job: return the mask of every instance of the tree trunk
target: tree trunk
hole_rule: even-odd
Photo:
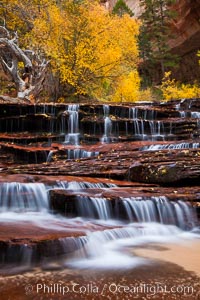
[[[21,99],[25,99],[32,100],[37,98],[43,88],[43,84],[46,75],[48,63],[45,59],[41,59],[37,54],[30,50],[22,50],[18,45],[18,37],[16,33],[12,39],[9,32],[4,26],[0,26],[0,60],[5,72],[9,73],[15,83],[17,90],[17,97]],[[24,67],[23,72],[20,73],[19,62],[22,62]]]

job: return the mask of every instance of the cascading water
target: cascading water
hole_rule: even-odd
[[[191,118],[193,118],[200,119],[200,112],[194,111],[195,112],[191,112]]]
[[[145,138],[144,129],[144,121],[142,120],[134,119],[134,133],[135,135],[143,140]]]
[[[147,260],[122,252],[124,247],[136,246],[148,243],[166,243],[172,241],[176,242],[185,237],[184,230],[195,226],[195,211],[185,203],[181,201],[173,202],[168,200],[164,197],[153,197],[149,199],[135,198],[121,198],[122,204],[126,211],[130,223],[128,224],[112,220],[111,217],[113,213],[111,206],[107,204],[108,200],[101,198],[80,199],[80,203],[83,215],[96,218],[97,216],[101,219],[107,221],[99,221],[99,224],[107,224],[118,228],[103,230],[105,231],[88,232],[87,236],[79,239],[78,243],[82,245],[81,249],[68,259],[63,263],[67,266],[71,266],[81,268],[101,268],[105,269],[132,268],[144,264],[148,264]],[[193,238],[193,234],[189,234],[186,238]],[[65,238],[61,242],[65,245]]]
[[[58,186],[60,186],[64,188],[64,189],[68,188],[66,189],[76,190],[81,189],[85,189],[90,188],[88,189],[99,188],[99,189],[106,188],[112,188],[117,186],[115,184],[107,183],[96,182],[98,183],[83,182],[71,181],[69,183],[67,182],[59,181],[58,184]]]
[[[162,137],[164,140],[164,136],[165,130],[163,122],[159,121],[157,121],[153,120],[155,121],[149,121],[151,135],[152,137],[152,141],[155,137],[155,140],[160,137]]]
[[[187,143],[183,142],[185,143],[181,143],[175,144],[177,143],[171,144],[162,144],[164,145],[159,144],[147,146],[142,147],[140,150],[143,151],[153,151],[169,149],[190,149],[188,148],[196,149],[200,147],[200,144],[198,143],[191,143],[193,142],[189,143],[189,142]]]
[[[137,138],[141,140],[155,140],[160,139],[164,140],[165,134],[166,134],[163,121],[155,120],[156,116],[156,111],[152,110],[146,111],[142,111],[139,113],[138,107],[134,107],[129,109],[129,118],[133,120],[133,131],[135,138]],[[127,135],[127,131],[126,129],[126,133]]]
[[[137,198],[121,198],[115,203],[103,197],[84,197],[78,196],[77,209],[80,217],[72,219],[51,214],[48,203],[48,192],[52,189],[60,189],[77,192],[89,189],[103,189],[116,188],[115,184],[80,182],[73,181],[69,182],[65,181],[58,181],[57,183],[46,185],[38,183],[5,183],[0,185],[1,222],[22,222],[23,226],[37,226],[39,232],[41,228],[62,232],[71,231],[79,232],[77,231],[85,232],[84,236],[70,239],[70,245],[68,238],[60,238],[58,241],[59,249],[64,254],[75,249],[72,255],[67,254],[70,258],[70,262],[64,255],[58,264],[82,268],[128,268],[148,263],[148,261],[123,252],[123,247],[138,245],[142,243],[169,241],[172,239],[180,239],[184,234],[183,230],[191,228],[195,225],[195,213],[191,207],[182,201],[170,201],[165,197]],[[29,266],[35,256],[35,252],[24,245],[14,253],[11,247],[7,253],[7,257],[11,256],[21,264]],[[126,216],[126,220],[119,220],[118,212],[123,206]],[[104,228],[100,232],[98,228]],[[116,207],[120,202],[120,207]],[[98,227],[94,232],[94,228]]]
[[[136,107],[130,107],[129,110],[129,119],[137,119],[138,117],[138,108]]]
[[[16,182],[0,184],[0,222],[23,226],[28,231],[32,230],[32,226],[36,226],[38,231],[56,230],[56,238],[61,231],[63,237],[66,232],[75,233],[71,240],[74,247],[70,248],[68,238],[58,238],[56,248],[60,242],[64,254],[68,248],[72,252],[77,248],[74,261],[65,261],[64,264],[79,267],[98,267],[119,268],[133,267],[147,261],[128,254],[127,247],[154,242],[164,242],[176,239],[180,240],[186,233],[190,234],[189,230],[195,226],[196,222],[195,212],[190,205],[178,199],[170,201],[165,197],[130,197],[118,197],[116,190],[110,194],[109,188],[116,188],[115,184],[68,181],[59,181],[52,183],[45,184],[37,183],[20,183]],[[175,132],[173,117],[169,120],[152,106],[146,110],[139,107],[125,107],[122,115],[118,106],[116,110],[111,109],[113,116],[120,122],[111,121],[109,105],[104,105],[104,133],[101,140],[103,144],[114,141],[114,135],[121,135],[125,132],[132,139],[149,140],[164,139],[167,134],[169,135]],[[49,131],[65,133],[66,122],[68,117],[68,132],[65,137],[65,144],[79,146],[79,105],[74,104],[69,106],[58,123],[49,123]],[[61,201],[66,210],[60,212],[67,215],[69,197],[75,212],[68,217],[61,216],[58,212],[48,208],[52,190],[59,190],[64,195]],[[176,149],[199,148],[199,143],[187,142],[167,144],[163,145],[159,144],[142,147],[140,150],[153,151],[167,149]],[[87,151],[78,147],[69,147],[66,153],[66,159],[73,159],[86,158],[98,155],[98,152]],[[31,248],[24,243],[18,252],[22,253],[20,263],[25,264],[31,262],[34,256]],[[188,117],[196,119],[200,119],[198,111],[189,113],[181,110],[180,114],[182,118]],[[55,115],[55,111],[47,105],[40,107],[38,113]],[[47,162],[52,161],[53,149],[47,157]],[[14,253],[8,249],[8,258]],[[15,123],[11,125],[6,121],[11,128],[15,127]],[[100,109],[100,118],[102,118],[102,113]],[[3,126],[4,120],[0,124]],[[179,129],[177,125],[177,133]]]
[[[131,222],[156,222],[164,224],[172,224],[184,229],[190,228],[194,226],[196,221],[194,217],[195,216],[194,209],[181,201],[174,202],[170,201],[165,197],[151,197],[150,199],[130,198],[123,198],[122,200],[127,213],[128,217]]]
[[[79,130],[79,105],[77,104],[72,104],[68,106],[68,110],[67,111],[69,116],[68,125],[68,133],[65,137],[65,144],[79,145],[79,139],[80,135]]]
[[[0,212],[11,211],[37,211],[48,210],[49,205],[48,200],[48,196],[46,190],[45,185],[41,183],[23,183],[14,182],[10,183],[6,183],[0,184]]]
[[[97,151],[89,151],[78,148],[79,149],[68,149],[66,154],[66,158],[67,160],[76,159],[86,158],[95,157],[99,155],[99,152]],[[52,156],[53,158],[54,151],[52,150],[53,151],[49,151],[46,161],[47,163],[52,161]]]
[[[51,152],[50,150],[47,156],[46,162],[49,163],[47,162],[51,162],[54,151],[52,150]]]
[[[88,197],[78,197],[78,207],[79,215],[84,217],[95,218],[105,220],[107,220],[111,218],[111,210],[109,201],[106,201],[108,200],[104,198]]]
[[[151,120],[155,120],[157,116],[157,111],[152,108],[147,110],[146,108],[145,110],[140,107],[130,107],[129,110],[129,119],[136,119]]]
[[[110,111],[109,105],[103,105],[104,115],[104,134],[102,138],[101,137],[101,142],[104,143],[108,143],[112,142],[113,138],[112,137],[112,121],[109,116],[109,109]]]
[[[121,201],[114,203],[110,201],[105,198],[99,197],[83,197],[77,196],[77,209],[80,216],[90,218],[100,219],[104,220],[115,219],[120,219],[119,210],[117,206],[123,207],[126,213],[122,215],[131,222],[155,222],[163,224],[172,224],[177,226],[183,229],[193,228],[196,222],[194,209],[190,206],[181,201],[174,202],[169,200],[165,197],[137,198],[132,197],[130,198],[121,198]]]
[[[97,151],[91,152],[93,151],[88,151],[81,149],[68,149],[67,154],[67,159],[76,159],[85,158],[94,157],[99,155],[99,152]]]
[[[99,231],[92,233],[88,233],[87,236],[81,239],[82,249],[78,253],[74,253],[74,258],[65,261],[65,265],[81,268],[118,269],[126,269],[140,266],[149,263],[148,259],[141,258],[127,252],[123,252],[123,247],[131,247],[143,245],[151,243],[165,243],[173,241],[174,242],[180,243],[180,240],[189,238],[189,239],[193,238],[193,234],[185,236],[184,231],[183,231],[175,226],[169,225],[164,225],[156,223],[140,223],[139,226],[131,223],[120,228],[120,224],[115,224],[118,228],[103,231]],[[64,243],[63,239],[62,243]]]

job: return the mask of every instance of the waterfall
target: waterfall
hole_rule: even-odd
[[[46,189],[44,184],[40,183],[23,183],[14,182],[10,183],[6,183],[0,184],[0,212],[11,211],[37,211],[48,210],[49,205],[48,202],[48,197]]]
[[[150,130],[151,134],[152,137],[156,137],[163,136],[163,135],[165,131],[163,122],[159,121],[158,121],[152,120],[154,121],[149,121]]]
[[[68,110],[67,111],[69,116],[68,123],[68,133],[65,137],[65,143],[67,144],[78,145],[79,143],[79,135],[80,137],[79,128],[79,112],[78,114],[79,109],[79,105],[77,104],[72,104],[68,106]]]
[[[181,201],[173,202],[174,201],[169,201],[166,197],[162,196],[163,197],[151,197],[150,199],[132,198],[134,197],[128,198],[122,198],[123,203],[128,217],[131,222],[158,222],[164,224],[172,224],[177,226],[183,229],[187,229],[194,226],[194,209],[188,205]]]
[[[122,204],[126,212],[128,218],[130,222],[157,222],[165,224],[172,224],[184,229],[189,227],[194,226],[195,220],[194,216],[195,216],[193,208],[187,204],[179,200],[177,202],[173,201],[169,201],[165,196],[160,197],[142,198],[140,197],[120,198],[121,202],[116,202],[114,210],[111,205],[111,201],[101,197],[85,197],[77,196],[78,202],[78,209],[81,216],[108,220],[114,216],[114,218],[119,218],[118,213],[116,213],[116,205]],[[38,211],[47,210],[49,206],[48,201],[47,186],[41,183],[23,183],[14,182],[10,183],[6,183],[0,184],[0,212],[11,211]],[[58,182],[58,185],[49,186],[49,189],[55,189],[57,188],[71,190],[75,190],[97,188],[112,188],[117,186],[113,184],[81,182],[75,182]]]
[[[80,181],[82,182],[74,181],[69,181],[71,182],[63,181],[58,181],[54,184],[45,185],[47,190],[56,189],[65,189],[72,190],[89,189],[100,189],[117,187],[115,184],[98,182],[96,183],[86,182]]]
[[[132,120],[136,119],[140,119],[142,118],[144,120],[155,120],[157,116],[157,111],[152,108],[143,110],[142,107],[130,107],[129,110],[129,119],[133,119]]]
[[[111,218],[111,213],[110,204],[108,200],[104,198],[88,197],[77,197],[78,201],[78,207],[79,215],[85,217],[94,218],[98,219],[107,220]]]
[[[137,119],[138,117],[138,108],[136,107],[130,107],[129,110],[129,119]]]
[[[104,116],[104,117],[108,117],[110,112],[110,108],[109,105],[104,104],[103,106]]]
[[[155,151],[159,150],[172,149],[172,150],[177,149],[186,149],[191,148],[195,149],[200,147],[200,143],[191,143],[193,142],[189,143],[189,142],[187,143],[181,143],[175,144],[177,143],[171,144],[159,144],[147,146],[142,147],[140,150],[143,151]]]
[[[101,189],[102,188],[109,188],[116,187],[116,185],[115,184],[105,183],[98,182],[96,183],[84,182],[80,182],[72,181],[68,183],[68,189],[76,190],[77,189],[85,189],[89,188],[90,189],[95,188],[93,189],[97,188]]]
[[[46,160],[47,164],[49,162],[51,162],[54,151],[52,150],[50,151],[49,152]]]
[[[179,200],[177,202],[169,201],[165,196],[159,197],[153,197],[146,199],[138,197],[138,198],[130,197],[132,198],[120,198],[122,201],[115,203],[115,209],[114,211],[110,201],[104,198],[100,197],[85,197],[77,196],[77,207],[80,216],[84,217],[95,218],[105,220],[112,218],[120,219],[119,213],[116,206],[119,205],[124,207],[127,217],[130,222],[155,222],[165,224],[172,224],[177,226],[183,229],[194,227],[196,221],[195,217],[195,213],[194,209],[190,206]]]
[[[191,112],[191,118],[193,118],[200,119],[200,112],[193,111],[195,112]]]
[[[180,116],[181,118],[185,118],[186,116],[186,112],[184,111],[179,111]]]
[[[95,151],[91,152],[93,151],[88,151],[81,149],[68,149],[67,154],[67,159],[76,159],[85,158],[94,157],[99,155],[99,152]]]
[[[180,200],[186,198],[183,194],[190,182],[175,190],[176,183],[171,187],[160,186],[158,191],[154,184],[120,181],[115,181],[111,179],[126,177],[125,172],[133,162],[148,163],[152,153],[142,153],[138,151],[150,151],[169,150],[167,160],[175,160],[169,153],[174,149],[200,149],[199,132],[196,123],[200,126],[200,115],[198,101],[188,105],[179,103],[174,111],[175,102],[164,104],[160,106],[156,103],[139,104],[131,106],[127,104],[114,105],[78,104],[49,104],[12,106],[3,103],[0,122],[1,138],[1,154],[0,213],[1,237],[0,262],[5,270],[8,263],[26,264],[32,267],[35,262],[45,267],[46,260],[57,266],[69,266],[103,268],[125,268],[134,267],[147,262],[147,260],[134,255],[134,246],[150,247],[153,242],[155,247],[161,243],[172,242],[177,238],[177,244],[187,236],[191,239],[192,234],[199,234],[198,224],[195,208],[199,214],[199,207],[194,208],[188,203]],[[84,172],[90,166],[92,171],[93,157],[98,156],[99,152],[92,149],[100,150],[103,155],[95,161],[94,167],[98,165],[99,174],[94,169],[93,178],[78,177],[78,167]],[[40,161],[52,162],[51,167],[45,164],[40,166],[25,165],[23,161],[27,157],[28,163],[34,162],[34,154],[38,159],[38,165]],[[113,172],[105,172],[103,168],[112,158]],[[103,143],[113,142],[119,136],[120,145],[99,145],[99,140]],[[187,198],[196,200],[191,205],[198,206],[198,193]],[[13,180],[31,180],[31,183],[3,182]],[[157,140],[161,142],[130,142],[128,141]],[[187,168],[189,163],[185,162],[182,167]],[[107,179],[95,178],[106,175]],[[196,155],[194,165],[194,173],[196,169]],[[119,182],[119,187],[111,183]],[[196,111],[189,111],[190,106]],[[42,147],[47,155],[44,157]],[[23,174],[17,175],[20,169]],[[180,152],[180,160],[184,159]],[[168,142],[163,144],[165,137]],[[45,184],[37,183],[44,180]],[[62,144],[65,135],[64,147]],[[161,194],[166,196],[155,197]],[[78,160],[70,162],[65,160]],[[70,174],[70,169],[75,171]]]
[[[74,237],[70,237],[70,244],[68,237],[59,239],[48,243],[48,251],[53,254],[58,265],[63,266],[71,266],[81,268],[105,268],[114,269],[135,267],[139,265],[148,263],[147,259],[140,258],[128,253],[127,250],[123,252],[123,247],[135,246],[140,245],[145,243],[156,242],[160,243],[173,240],[177,238],[179,241],[185,230],[195,226],[195,215],[192,208],[187,204],[181,201],[170,201],[165,197],[154,197],[148,198],[136,197],[124,198],[109,200],[103,197],[89,197],[79,196],[77,192],[77,209],[79,217],[72,219],[48,213],[41,214],[43,210],[48,211],[48,189],[60,189],[76,191],[83,189],[93,189],[100,188],[104,189],[117,187],[115,184],[82,182],[70,181],[59,181],[54,184],[46,185],[39,183],[6,183],[0,184],[0,210],[2,214],[1,222],[16,222],[16,224],[27,224],[48,230],[67,232],[81,232],[84,236]],[[24,244],[15,249],[13,245],[6,253],[6,261],[11,262],[10,257],[12,257],[12,261],[17,262],[28,267],[34,260],[37,249],[29,247]],[[119,209],[124,210],[127,216],[126,221],[119,220],[117,213]],[[62,260],[57,259],[60,253],[62,253]],[[3,212],[12,212],[7,215]],[[57,248],[58,254],[54,255]],[[17,212],[17,216],[11,215]],[[43,252],[42,258],[46,256]],[[118,210],[115,208],[119,205]]]
[[[87,237],[82,238],[82,250],[74,255],[74,259],[70,258],[70,262],[66,260],[65,265],[81,268],[118,269],[131,268],[148,263],[146,259],[140,258],[126,252],[124,253],[121,248],[125,247],[136,246],[151,242],[165,242],[171,240],[172,236],[177,240],[182,233],[182,231],[174,226],[168,226],[154,223],[146,224],[141,223],[140,226],[132,224],[122,227],[111,229],[93,232],[88,233]]]
[[[134,119],[134,131],[136,136],[138,136],[142,137],[143,140],[144,134],[144,121],[142,120]]]
[[[188,117],[188,118],[190,117],[196,119],[200,119],[200,112],[196,111],[190,111],[192,112],[188,111],[179,111],[179,114],[181,118],[185,118]]]
[[[134,129],[134,135],[142,140],[149,140],[147,139],[153,140],[159,138],[165,139],[164,138],[165,130],[164,125],[162,121],[149,120],[137,119],[133,119]]]
[[[140,139],[141,140],[149,140],[147,139],[153,140],[159,138],[165,139],[164,138],[165,130],[163,122],[159,120],[155,120],[156,116],[157,116],[157,112],[154,110],[143,111],[141,110],[139,115],[139,111],[137,107],[131,107],[133,108],[129,108],[129,117],[133,122],[134,131],[134,135],[135,137]],[[127,133],[127,128],[126,130],[126,135]]]
[[[110,111],[109,105],[103,105],[104,117],[104,134],[101,139],[101,142],[104,143],[108,143],[112,142],[113,138],[112,137],[112,121],[109,116],[109,109]]]

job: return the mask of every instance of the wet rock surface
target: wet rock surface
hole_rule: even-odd
[[[72,223],[49,218],[46,221],[46,227],[43,221],[43,226],[41,226],[39,220],[37,224],[32,221],[21,221],[5,223],[1,221],[0,244],[0,266],[2,267],[7,263],[11,264],[11,263],[19,265],[24,263],[30,266],[30,264],[36,263],[49,258],[57,258],[62,255],[69,255],[84,245],[78,242],[79,238],[86,236],[87,231],[93,232],[94,231],[101,231],[113,228],[110,226],[104,226],[90,223],[85,224],[82,222],[77,221]],[[48,222],[50,228],[48,229]]]
[[[2,300],[8,300],[8,294],[11,299],[16,300],[20,299],[24,300],[49,299],[67,299],[71,300],[76,299],[86,299],[90,300],[95,299],[148,299],[184,300],[188,299],[195,300],[199,299],[199,278],[194,273],[185,271],[184,269],[174,264],[169,263],[157,262],[157,264],[136,268],[132,271],[101,272],[86,270],[69,270],[53,271],[50,269],[46,271],[35,270],[31,273],[22,274],[16,276],[0,277],[1,286],[0,289]],[[51,287],[53,292],[49,292]],[[65,295],[62,293],[64,288]],[[170,292],[171,288],[174,292]],[[75,287],[75,293],[73,290]],[[176,287],[178,291],[175,291]]]
[[[55,150],[55,154],[56,160],[52,163],[44,163],[41,165],[35,164],[8,166],[3,168],[4,172],[9,174],[16,173],[20,173],[44,175],[63,175],[99,177],[105,177],[109,178],[130,180],[139,182],[165,184],[194,185],[198,183],[200,176],[200,148],[194,149],[167,149],[156,151],[138,151],[138,148],[143,145],[141,143],[131,143],[113,144],[112,147],[105,147],[101,154],[101,147],[91,148],[99,153],[97,157],[70,159],[72,160],[60,160],[64,154],[64,150]],[[33,156],[37,152],[32,150]],[[107,148],[109,152],[106,152],[105,148]]]
[[[199,99],[160,103],[150,103],[127,105],[92,105],[68,106],[61,104],[34,105],[0,104],[0,199],[2,219],[0,237],[0,252],[1,272],[8,273],[5,266],[18,262],[18,266],[25,262],[28,267],[44,262],[43,267],[48,269],[48,262],[53,258],[56,262],[49,262],[49,268],[59,268],[59,273],[47,273],[40,271],[38,276],[47,283],[72,277],[83,283],[90,282],[92,271],[83,271],[88,278],[72,276],[72,270],[69,276],[60,270],[63,266],[59,264],[57,258],[66,257],[83,248],[88,241],[88,233],[106,232],[104,238],[113,237],[113,234],[120,237],[122,227],[130,222],[136,222],[135,231],[143,230],[142,221],[152,221],[176,225],[185,230],[190,230],[191,226],[198,225],[198,221],[192,213],[193,206],[200,217],[200,140],[199,135],[200,103]],[[197,278],[176,266],[162,263],[158,266],[142,266],[126,276],[123,282],[128,284],[141,282],[140,277],[147,282],[159,279],[164,283],[167,279],[171,284],[179,271],[187,281],[188,275],[196,284]],[[45,213],[40,209],[41,193],[34,196],[35,184],[47,194],[49,206]],[[11,299],[38,299],[36,293],[23,295],[18,287]],[[92,294],[82,295],[73,293],[66,299],[94,299]],[[95,299],[118,299],[112,293],[108,292],[103,295],[95,295]],[[2,298],[6,296],[5,283],[11,295],[10,284],[3,277]],[[118,280],[124,276],[120,271],[118,275],[105,276],[109,281]],[[23,200],[13,209],[13,198]],[[32,273],[29,284],[36,284],[37,280]],[[32,219],[22,220],[29,212]],[[135,201],[139,214],[131,205]],[[60,295],[53,295],[52,299],[61,299]],[[17,213],[24,217],[15,220]],[[12,285],[16,286],[16,280],[11,278]],[[128,295],[123,294],[124,299],[130,299]],[[39,298],[46,299],[44,292]],[[34,202],[28,204],[27,197]],[[111,224],[108,220],[120,222]],[[147,293],[143,292],[142,297],[147,297]],[[99,280],[104,280],[101,273]],[[43,213],[45,218],[39,219]],[[23,277],[19,278],[19,286]],[[175,297],[165,299],[180,299]],[[118,298],[123,299],[119,293]],[[165,211],[161,209],[165,205]]]
[[[158,183],[162,184],[175,182],[199,180],[199,126],[200,108],[198,99],[190,99],[159,104],[155,103],[140,105],[116,105],[106,106],[107,113],[103,105],[80,105],[79,110],[79,133],[70,133],[71,136],[76,135],[80,142],[74,145],[74,140],[70,141],[68,132],[71,128],[69,115],[72,111],[68,111],[65,105],[10,105],[6,104],[2,105],[0,121],[1,125],[0,143],[1,151],[0,162],[3,172],[12,173],[45,174],[118,178],[150,183]],[[159,145],[159,151],[148,151],[148,147]]]

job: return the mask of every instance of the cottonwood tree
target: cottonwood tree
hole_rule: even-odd
[[[30,50],[24,50],[20,48],[18,41],[18,36],[16,32],[12,34],[7,30],[5,26],[0,26],[0,61],[5,72],[10,75],[16,86],[17,93],[17,97],[23,99],[32,100],[37,98],[42,89],[47,69],[48,63],[45,59],[41,59],[37,54]]]
[[[68,93],[67,96],[74,95],[88,95],[93,97],[105,99],[107,97],[111,98],[121,77],[129,74],[133,70],[137,68],[138,60],[138,53],[137,38],[139,30],[139,24],[132,18],[126,14],[121,17],[110,13],[96,1],[86,1],[88,0],[76,1],[70,0],[68,1],[59,1],[59,5],[55,3],[48,6],[48,9],[42,11],[39,17],[35,19],[33,29],[29,35],[29,41],[35,48],[42,47],[47,56],[51,58],[51,65],[57,77],[59,77],[62,85]]]
[[[2,64],[5,70],[14,78],[19,91],[19,96],[30,97],[35,95],[43,80],[43,76],[46,70],[46,62],[42,60],[32,52],[23,50],[24,49],[32,49],[37,53],[43,53],[50,61],[48,69],[47,76],[53,78],[53,84],[50,84],[54,91],[56,85],[56,97],[76,97],[82,95],[109,100],[120,98],[118,97],[112,97],[119,92],[126,81],[125,77],[132,78],[136,78],[130,72],[137,72],[137,68],[139,60],[138,55],[138,46],[137,41],[139,29],[138,22],[132,18],[127,13],[120,16],[109,13],[105,8],[100,5],[98,0],[70,0],[66,1],[62,0],[57,1],[53,0],[2,0],[0,4],[0,16],[6,17],[6,24],[10,31],[2,30],[6,36],[1,36],[1,50]],[[20,41],[19,45],[18,38],[9,32],[19,31]],[[45,90],[45,94],[50,91],[49,85]],[[135,87],[135,83],[129,79],[130,84]],[[47,79],[45,84],[49,82]]]

